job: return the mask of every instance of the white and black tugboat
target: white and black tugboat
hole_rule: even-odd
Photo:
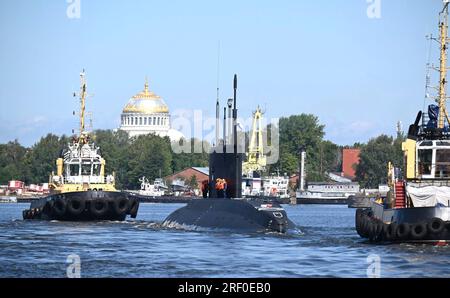
[[[80,75],[81,79],[80,100],[81,107],[80,112],[80,131],[79,136],[73,138],[72,142],[62,151],[61,156],[56,160],[57,174],[51,173],[49,184],[51,191],[49,195],[31,203],[30,208],[23,211],[23,219],[30,219],[74,221],[111,220],[124,220],[128,214],[134,219],[137,215],[139,204],[137,199],[128,197],[126,193],[115,190],[115,180],[114,175],[105,175],[105,161],[99,153],[99,148],[90,140],[90,136],[85,130],[85,113],[86,85],[84,70]]]
[[[435,39],[440,45],[440,67],[438,68],[440,75],[440,82],[436,99],[436,104],[429,105],[427,113],[420,111],[415,122],[409,128],[407,139],[401,146],[404,153],[404,177],[399,177],[398,173],[390,163],[388,167],[388,182],[391,189],[385,202],[375,201],[370,208],[356,209],[356,230],[361,237],[369,239],[374,242],[426,242],[438,245],[450,243],[450,121],[446,106],[447,64],[448,36],[448,1],[444,1],[444,7],[440,15],[440,39]]]

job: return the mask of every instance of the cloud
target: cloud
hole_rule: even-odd
[[[325,125],[326,138],[340,145],[351,145],[357,142],[366,142],[372,138],[382,133],[386,133],[384,129],[386,125],[382,125],[375,120],[359,119],[347,122],[339,119],[333,119],[328,121]]]
[[[13,140],[18,139],[21,144],[25,146],[31,146],[43,136],[49,133],[53,133],[59,135],[66,134],[70,134],[72,128],[76,126],[76,122],[68,119],[58,118],[49,118],[41,115],[37,115],[33,117],[22,119],[17,119],[17,121],[4,121],[0,123],[0,143],[5,143]]]

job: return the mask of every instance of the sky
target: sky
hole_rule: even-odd
[[[71,96],[79,87],[79,72],[86,68],[88,90],[93,96],[88,99],[87,108],[93,114],[93,129],[113,129],[119,126],[121,112],[130,97],[142,90],[147,75],[151,90],[164,98],[174,116],[180,111],[202,110],[204,117],[214,117],[217,81],[219,81],[221,103],[232,96],[233,74],[238,74],[238,107],[240,116],[248,118],[258,105],[262,106],[268,119],[313,112],[325,126],[325,138],[341,145],[365,142],[380,134],[395,135],[397,121],[402,121],[404,129],[414,120],[418,110],[424,107],[426,66],[430,44],[424,36],[438,33],[438,14],[442,7],[442,0],[277,0],[216,0],[118,1],[110,0],[0,0],[0,137],[1,144],[15,139],[29,147],[47,133],[68,134],[77,126],[77,119],[71,113],[78,108],[78,101]],[[432,47],[431,61],[437,63],[438,48]],[[73,1],[80,2],[79,18],[73,7]]]

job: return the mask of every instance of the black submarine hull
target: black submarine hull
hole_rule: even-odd
[[[170,227],[180,227],[187,226],[193,228],[207,228],[248,232],[273,231],[271,232],[285,233],[290,229],[296,226],[289,220],[285,211],[280,205],[274,203],[270,204],[263,204],[256,202],[234,199],[224,199],[214,198],[212,199],[202,199],[189,202],[186,206],[175,211],[164,220],[163,226]]]
[[[136,218],[139,206],[139,201],[135,198],[130,197],[125,193],[117,191],[90,191],[71,192],[49,195],[31,203],[30,208],[23,211],[23,219],[29,220],[33,219],[42,220],[81,221],[111,220],[120,221],[125,220],[128,214],[133,218]]]

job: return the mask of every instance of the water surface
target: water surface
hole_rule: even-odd
[[[354,228],[354,209],[349,209],[345,206],[285,206],[290,219],[298,225],[301,231],[292,231],[287,235],[268,233],[245,234],[221,231],[190,231],[162,228],[160,224],[164,218],[183,204],[141,204],[137,219],[124,222],[104,222],[82,223],[51,221],[22,221],[21,212],[30,204],[0,204],[0,277],[65,277],[67,269],[67,256],[75,254],[81,258],[81,277],[367,277],[367,269],[372,264],[367,261],[380,259],[380,277],[450,277],[450,247],[438,247],[427,245],[395,244],[387,245],[374,245],[366,242],[357,235]]]

